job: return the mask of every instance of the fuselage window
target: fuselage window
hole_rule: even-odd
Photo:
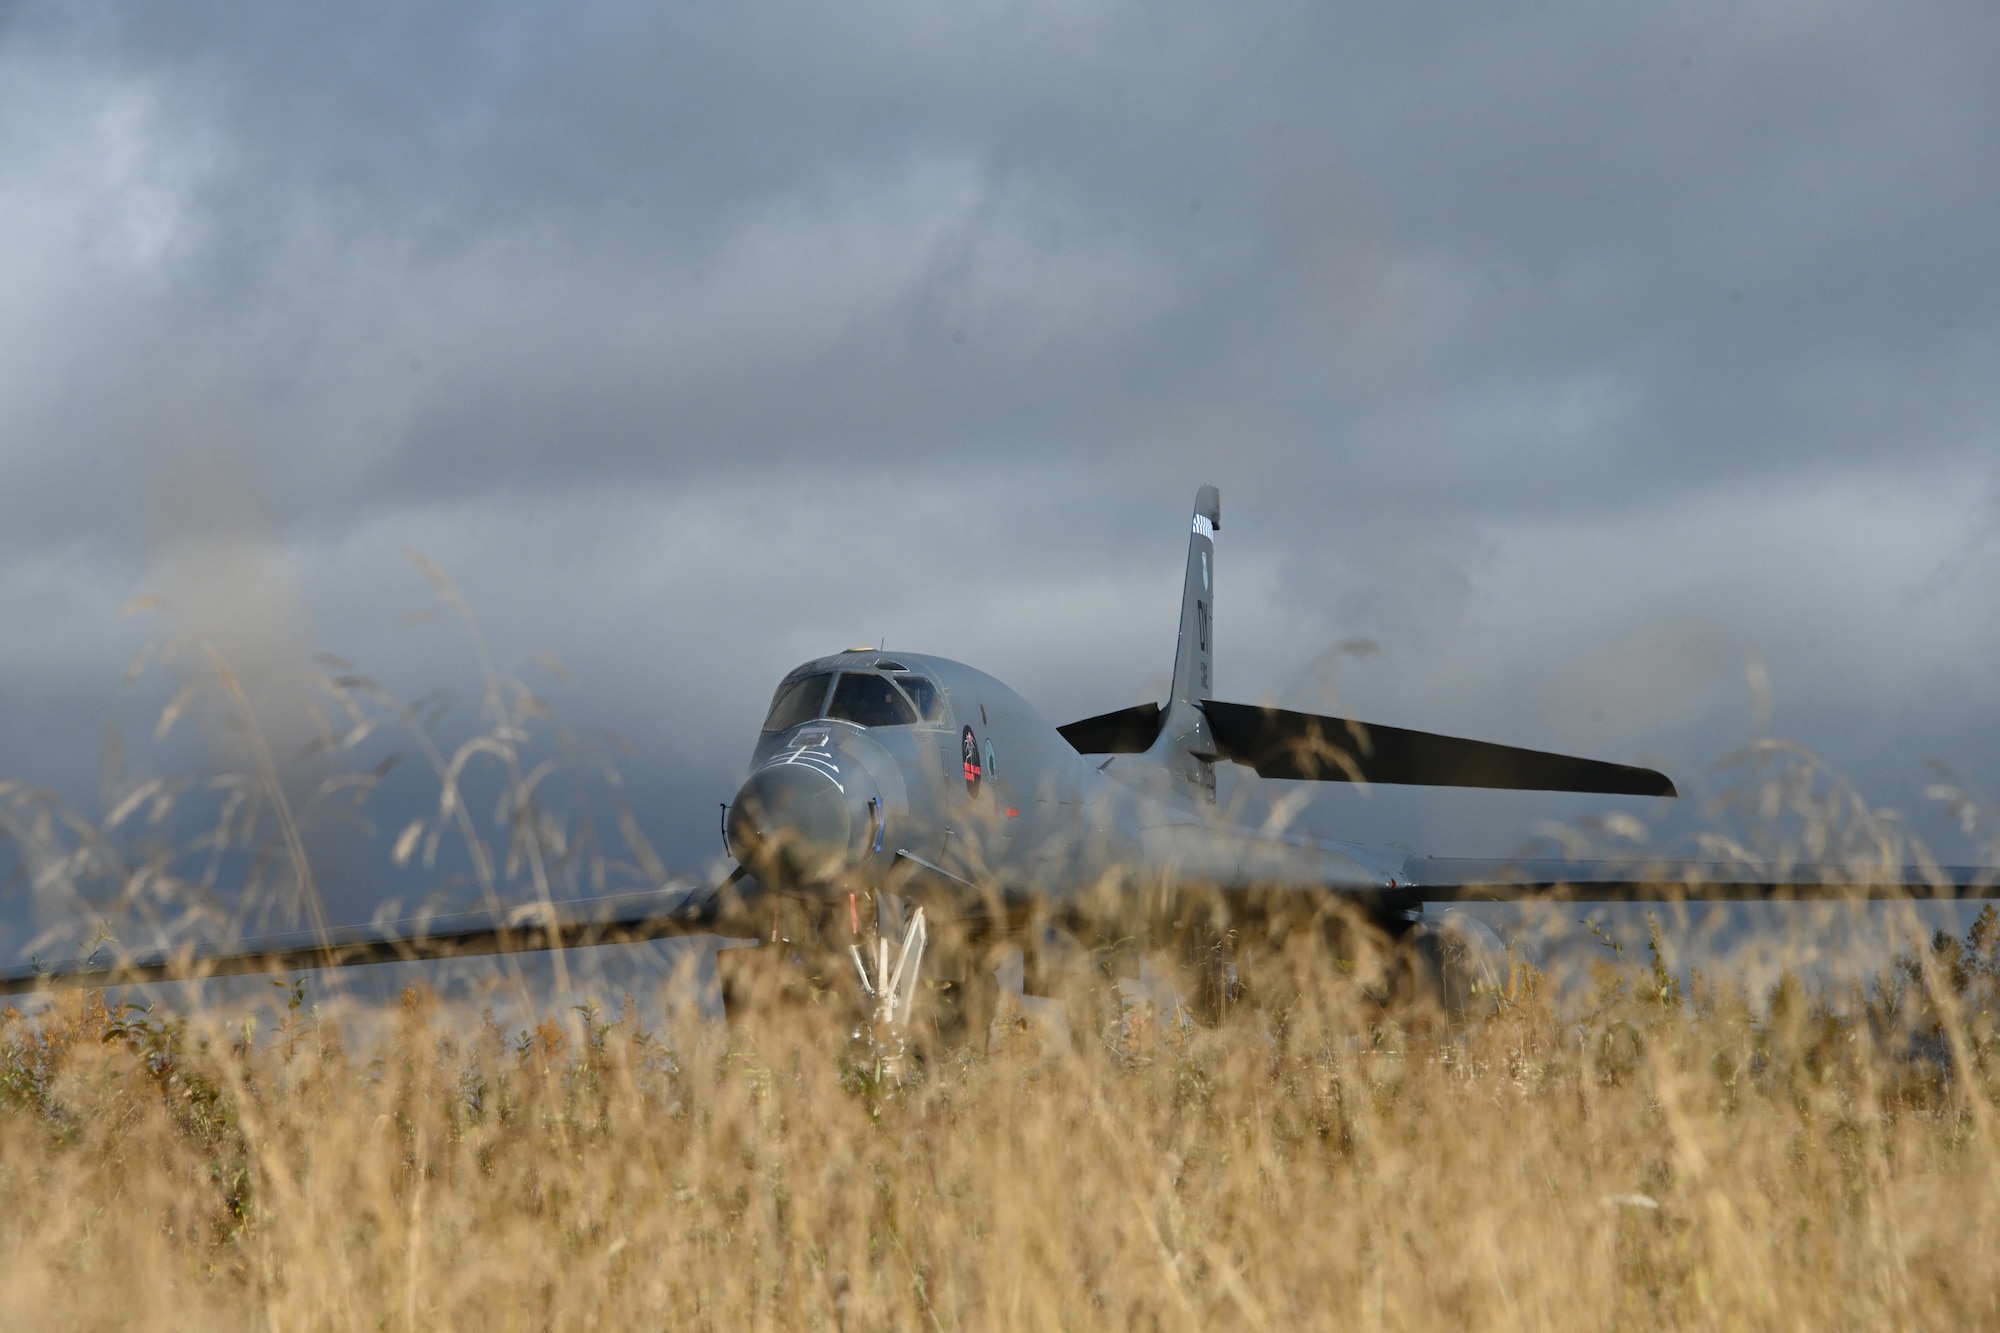
[[[911,706],[887,678],[877,675],[848,672],[841,675],[836,685],[828,711],[828,717],[852,722],[865,727],[912,725],[917,719]]]
[[[782,732],[800,723],[819,717],[833,673],[816,673],[784,682],[777,691],[763,728],[767,732]]]
[[[920,676],[900,675],[896,680],[915,707],[922,721],[935,723],[943,720],[943,701],[934,683]]]

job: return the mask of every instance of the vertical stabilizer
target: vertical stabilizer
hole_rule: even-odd
[[[1213,696],[1213,598],[1215,538],[1220,526],[1219,489],[1212,485],[1203,485],[1196,496],[1185,576],[1172,689],[1161,733],[1152,751],[1173,772],[1213,801],[1215,786],[1213,763],[1217,753],[1206,718],[1198,704]]]

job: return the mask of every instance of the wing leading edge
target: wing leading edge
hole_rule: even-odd
[[[277,973],[386,963],[578,948],[700,934],[719,934],[746,927],[745,912],[760,888],[739,869],[715,889],[640,893],[500,912],[456,913],[326,931],[294,933],[244,941],[221,950],[206,951],[193,945],[51,964],[43,963],[0,969],[0,996],[74,987],[94,988],[250,974]]]
[[[2000,867],[1909,865],[1886,866],[1813,863],[1760,867],[1732,863],[1642,858],[1628,860],[1496,859],[1414,856],[1406,860],[1398,891],[1419,902],[1491,900],[1542,895],[1578,901],[1690,901],[1989,900],[2000,898]]]

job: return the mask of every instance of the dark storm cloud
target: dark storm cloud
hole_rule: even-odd
[[[1641,12],[1430,4],[1385,9],[1274,3],[1243,6],[611,6],[564,14],[528,6],[16,8],[0,50],[0,607],[40,632],[0,656],[19,714],[0,728],[10,767],[86,789],[134,630],[115,608],[166,580],[206,509],[161,509],[162,479],[198,466],[175,440],[240,430],[243,479],[209,491],[257,511],[259,598],[290,579],[296,606],[272,617],[418,691],[467,668],[455,645],[393,628],[423,589],[396,551],[415,544],[453,572],[507,654],[548,647],[578,670],[577,710],[633,739],[634,790],[676,867],[699,866],[772,679],[797,659],[881,637],[986,665],[1056,715],[1108,709],[1164,687],[1187,497],[1205,479],[1225,490],[1221,667],[1227,691],[1519,741],[1663,756],[1685,778],[1752,731],[1745,663],[1755,653],[1775,681],[1775,726],[1838,755],[1882,801],[1911,802],[1928,752],[1975,760],[1992,736],[2000,275],[1989,261],[2000,20],[1980,5],[1710,5]],[[1336,795],[1316,810],[1332,827],[1502,851],[1553,806]],[[201,605],[253,607],[222,576]]]

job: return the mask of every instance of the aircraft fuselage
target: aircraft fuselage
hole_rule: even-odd
[[[913,886],[932,902],[951,898],[964,913],[1038,898],[1069,899],[1097,887],[1158,877],[1225,888],[1290,886],[1361,890],[1392,887],[1401,857],[1233,825],[1213,807],[1212,784],[1184,781],[1153,755],[1084,756],[1021,695],[990,675],[943,657],[859,650],[817,659],[787,673],[753,751],[750,773],[731,808],[727,826],[731,852],[773,890],[806,896]]]

